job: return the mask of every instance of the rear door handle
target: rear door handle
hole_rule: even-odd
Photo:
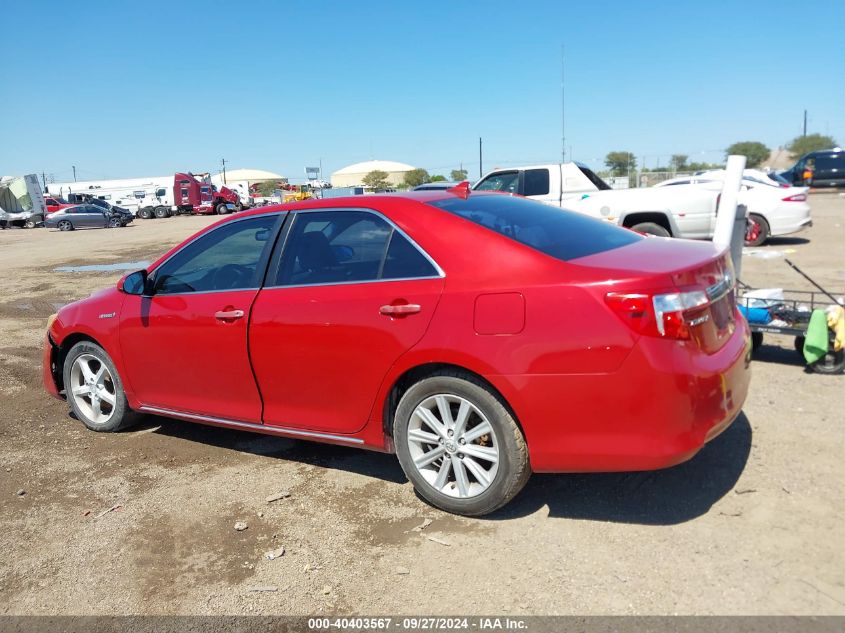
[[[394,305],[388,304],[380,307],[380,312],[382,315],[393,316],[401,316],[418,313],[422,310],[420,304],[406,304]]]
[[[225,310],[223,311],[219,311],[215,313],[215,318],[219,320],[228,321],[240,319],[244,316],[244,310]]]

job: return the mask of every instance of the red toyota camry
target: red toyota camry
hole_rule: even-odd
[[[48,392],[67,399],[77,418],[94,431],[118,431],[145,412],[194,422],[396,453],[407,476],[425,500],[447,511],[477,516],[500,508],[518,493],[531,473],[662,469],[688,459],[735,420],[744,402],[750,380],[748,327],[736,309],[731,262],[710,243],[648,237],[581,215],[513,196],[454,190],[306,201],[239,214],[206,228],[163,256],[147,269],[127,275],[114,287],[62,308],[49,324],[43,360],[43,379]]]

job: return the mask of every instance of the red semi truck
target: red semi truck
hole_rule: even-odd
[[[174,195],[175,203],[180,213],[207,214],[215,213],[224,214],[239,210],[240,206],[237,194],[226,187],[217,188],[208,181],[199,179],[191,173],[176,173],[174,179]]]

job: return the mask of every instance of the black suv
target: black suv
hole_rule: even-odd
[[[795,186],[830,187],[845,187],[845,151],[838,147],[830,150],[821,150],[809,153],[804,156],[790,169],[779,174]]]

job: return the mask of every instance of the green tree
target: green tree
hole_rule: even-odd
[[[404,176],[404,184],[410,188],[413,188],[417,186],[431,181],[429,174],[425,169],[418,168],[406,172]]]
[[[256,185],[256,190],[259,195],[263,197],[268,197],[272,196],[275,189],[279,188],[278,182],[274,181],[262,181]]]
[[[607,154],[605,160],[605,164],[609,169],[612,175],[624,175],[636,169],[636,159],[633,153],[625,151],[614,151]]]
[[[800,136],[794,139],[786,146],[791,155],[795,158],[799,158],[808,153],[819,150],[830,149],[837,145],[836,141],[830,136],[818,134],[810,134],[806,136]]]
[[[429,182],[440,182],[447,181],[446,177],[442,175],[432,175]]]
[[[461,182],[467,180],[468,174],[468,170],[464,169],[459,169],[455,170],[451,170],[450,175],[451,181],[456,182]]]
[[[376,191],[382,191],[386,189],[390,186],[388,179],[389,175],[387,172],[379,170],[374,170],[365,175],[362,180],[363,184],[371,188]]]
[[[762,143],[753,141],[743,141],[734,143],[726,149],[726,155],[742,155],[746,156],[746,167],[753,168],[758,166],[768,159],[770,152],[769,148]]]
[[[688,165],[688,155],[672,155],[672,156],[669,162],[670,165],[674,171],[683,171],[687,169]]]

